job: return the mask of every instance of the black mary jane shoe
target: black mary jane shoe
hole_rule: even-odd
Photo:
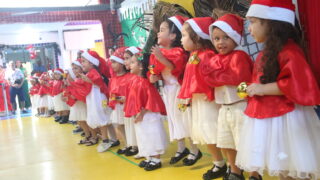
[[[150,161],[144,160],[140,162],[138,166],[141,168],[143,168],[147,166],[149,162]]]
[[[114,141],[112,141],[111,147],[119,146],[120,145],[120,141],[118,140]]]
[[[227,165],[222,166],[224,167],[219,167],[214,165],[213,167],[204,174],[203,175],[203,179],[206,180],[216,179],[222,177],[224,177],[226,175],[227,171]],[[212,171],[216,166],[219,170],[214,172]]]
[[[263,180],[262,176],[259,175],[259,178],[258,178],[254,176],[250,176],[249,179],[250,180]]]
[[[195,157],[195,159],[190,159],[186,158],[183,160],[183,164],[186,166],[191,166],[195,164],[202,156],[202,152],[199,150],[197,155],[196,155],[192,153],[189,153]]]
[[[177,152],[175,153],[179,155],[177,156],[171,157],[171,159],[169,163],[172,164],[174,164],[178,162],[190,153],[190,151],[186,148],[181,152]]]
[[[117,154],[124,154],[131,148],[129,147],[125,147],[121,149],[119,149],[117,150]]]
[[[130,147],[130,148],[127,152],[126,150],[125,156],[133,156],[137,154],[139,153],[137,152],[139,152],[137,148]]]
[[[144,170],[149,171],[151,171],[161,168],[162,166],[161,162],[155,163],[157,162],[150,161],[144,168]]]
[[[228,176],[228,180],[245,180],[245,178],[243,174],[242,173],[240,174],[236,174],[231,172]]]

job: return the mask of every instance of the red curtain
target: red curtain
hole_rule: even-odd
[[[307,53],[309,59],[315,75],[318,81],[318,84],[320,84],[320,1],[318,0],[298,0],[298,7],[301,24],[307,43]]]

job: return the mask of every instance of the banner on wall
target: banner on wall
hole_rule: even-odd
[[[143,21],[144,12],[152,10],[152,9],[156,2],[156,0],[125,0],[125,1],[121,3],[121,7],[119,10],[120,20],[122,28],[122,32],[128,35],[129,36],[124,36],[124,40],[125,46],[136,46],[142,48],[143,48],[146,43],[147,38],[149,34],[149,32],[141,26],[144,22]],[[140,26],[136,26],[138,20],[142,22],[139,22]]]

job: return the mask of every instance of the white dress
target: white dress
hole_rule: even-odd
[[[37,112],[37,108],[41,107],[39,106],[40,96],[39,94],[34,94],[36,95],[31,95],[30,98],[32,106],[32,110],[36,112]]]
[[[62,93],[59,94],[54,96],[53,99],[54,109],[56,112],[68,110],[70,109],[68,105],[62,100]],[[51,96],[47,97],[50,98],[50,97]],[[48,102],[50,101],[49,99]]]
[[[42,107],[40,108],[44,107],[48,108],[48,101],[49,95],[45,95],[47,94],[44,95],[40,97],[39,98],[39,107]]]
[[[164,154],[166,148],[168,143],[165,130],[163,125],[163,121],[161,119],[161,113],[147,112],[144,116],[142,121],[134,124],[136,132],[137,142],[139,149],[139,155],[144,157],[148,157],[157,155]]]
[[[137,146],[136,134],[134,124],[134,119],[133,117],[127,118],[125,116],[124,120],[125,134],[128,147],[129,146]]]
[[[115,106],[115,108],[116,109],[112,110],[111,114],[111,118],[112,124],[114,124],[123,125],[124,123],[124,114],[123,110],[124,106],[123,104],[117,103]]]
[[[182,112],[178,109],[178,105],[180,101],[177,97],[179,93],[181,87],[176,77],[171,74],[170,70],[166,68],[162,73],[162,76],[164,80],[163,96],[163,100],[166,108],[167,113],[167,117],[169,129],[170,141],[184,139],[182,138],[190,137],[190,127],[189,125],[191,120],[189,116],[188,117],[188,112]]]
[[[192,95],[192,105],[191,110],[192,108],[192,136],[191,134],[192,139],[195,144],[217,144],[218,113],[220,106],[221,105],[216,104],[215,101],[206,101],[205,98],[206,94],[197,94],[197,93]]]
[[[111,122],[110,118],[111,110],[108,106],[104,108],[103,102],[108,99],[106,97],[102,92],[101,94],[100,88],[96,85],[92,85],[92,88],[90,92],[86,97],[87,111],[87,123],[90,127],[94,129],[100,127],[110,124]]]
[[[87,117],[87,107],[85,103],[81,101],[76,101],[76,103],[72,106],[70,107],[70,111],[69,120],[74,121],[86,121]]]
[[[320,122],[312,106],[307,106],[295,105],[295,110],[279,117],[260,119],[251,118],[246,116],[241,135],[236,162],[238,166],[246,171],[258,171],[261,175],[265,170],[272,176],[277,176],[280,174],[287,175],[294,178],[309,178],[310,174],[317,180],[320,176],[320,143],[319,139],[320,135]]]

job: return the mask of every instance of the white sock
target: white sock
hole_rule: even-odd
[[[190,144],[190,152],[193,154],[197,155],[199,151],[199,150],[196,144],[194,144],[192,140],[190,139],[192,138],[189,138]]]
[[[152,156],[151,161],[157,163],[161,162],[161,160],[157,158],[153,157]]]
[[[212,171],[215,172],[219,171],[219,166],[221,168],[222,167],[227,163],[223,160],[221,161],[216,161],[212,163],[215,165],[215,166]]]
[[[112,125],[108,125],[110,126],[107,126],[109,138],[110,140],[114,141],[118,140],[116,138],[116,135],[114,127]]]
[[[178,147],[177,152],[183,152],[186,147],[185,146],[185,142],[183,138],[182,140],[178,140],[178,141],[177,145],[178,143]]]

